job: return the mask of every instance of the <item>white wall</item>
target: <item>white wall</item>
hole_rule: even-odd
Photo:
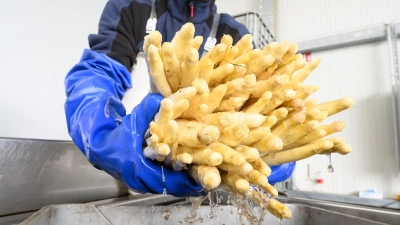
[[[235,15],[248,12],[257,12],[258,14],[260,7],[260,0],[245,0],[247,1],[239,0],[216,0],[215,3],[217,5],[219,14],[220,13],[227,13],[233,15]]]
[[[400,2],[397,0],[324,0],[303,0],[299,1],[293,0],[279,0],[277,3],[277,38],[280,40],[296,40],[333,33],[341,31],[356,29],[366,26],[390,22],[395,19],[400,19]]]
[[[311,178],[315,178],[318,171],[323,171],[325,182],[323,192],[342,194],[352,194],[369,189],[384,193],[384,197],[392,198],[399,193],[400,180],[396,173],[391,96],[391,87],[388,46],[386,42],[373,43],[312,53],[312,58],[321,58],[322,62],[307,80],[307,83],[321,85],[321,89],[313,97],[319,98],[320,102],[348,96],[353,97],[356,101],[356,105],[349,110],[336,115],[329,119],[327,123],[337,120],[343,120],[348,125],[340,134],[353,148],[353,152],[345,156],[333,155],[333,165],[336,171],[331,174],[327,173],[328,159],[324,156],[316,156],[299,162],[293,176],[294,183],[301,190],[316,190],[315,180],[307,180],[307,164],[311,168]],[[280,0],[277,7],[278,13],[277,37],[279,41],[286,40],[297,41],[344,31],[355,30],[366,26],[387,23],[400,18],[400,2],[393,0],[376,1],[346,0],[329,1],[325,0],[305,0],[301,1],[289,0]]]
[[[96,32],[98,21],[106,0],[88,0],[84,1],[74,0],[59,0],[55,1],[47,0],[30,1],[26,0],[19,1],[3,0],[0,4],[0,63],[1,67],[0,78],[0,137],[11,137],[49,139],[70,139],[67,132],[63,106],[65,99],[63,80],[66,74],[73,65],[78,62],[83,49],[88,47],[87,37],[89,33]]]

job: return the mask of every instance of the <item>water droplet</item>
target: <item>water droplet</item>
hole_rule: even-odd
[[[334,169],[331,164],[330,166],[329,164],[328,168],[327,168],[329,173],[335,172],[334,171]]]
[[[332,165],[332,160],[331,153],[330,153],[325,156],[327,156],[329,160],[329,164],[327,168],[328,172],[330,173],[334,172],[334,169]]]
[[[166,210],[163,212],[163,216],[165,220],[169,220],[171,218],[171,214],[170,210],[166,209],[168,210]]]
[[[117,126],[121,125],[122,121],[121,120],[117,120],[116,122],[116,126]]]
[[[231,203],[231,195],[229,195],[227,201],[227,202],[228,207]]]
[[[213,207],[210,207],[210,213],[207,215],[205,215],[209,218],[213,218],[217,215],[215,214],[214,213]]]
[[[221,203],[223,200],[223,196],[220,196],[217,202],[217,204],[221,204]]]
[[[167,195],[167,191],[165,187],[163,190],[163,195]]]
[[[218,193],[217,191],[210,191],[208,194],[209,203],[210,209],[210,213],[206,216],[209,218],[213,218],[217,215],[214,212],[215,207],[219,206],[218,205],[219,198]]]

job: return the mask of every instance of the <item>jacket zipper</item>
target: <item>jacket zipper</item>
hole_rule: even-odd
[[[189,3],[188,22],[193,22],[194,14],[194,5],[192,1],[189,2]]]

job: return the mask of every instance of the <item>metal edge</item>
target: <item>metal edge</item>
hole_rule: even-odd
[[[386,39],[386,28],[389,24],[379,24],[377,25],[373,25],[358,29],[350,31],[340,32],[328,35],[302,40],[297,41],[298,47],[298,53],[302,53],[313,52],[332,49],[339,48],[356,45],[369,43],[378,41],[382,41]],[[400,35],[400,21],[395,21],[391,23],[395,28],[398,38]]]
[[[365,219],[379,222],[387,224],[387,223],[391,224],[394,221],[400,221],[400,212],[392,209],[384,209],[362,206],[358,205],[348,204],[337,202],[332,202],[320,200],[306,198],[296,197],[282,197],[280,196],[275,199],[283,203],[292,204],[300,204],[327,210],[330,211],[340,213],[347,215],[358,217]],[[366,216],[366,214],[372,215],[374,216]]]
[[[46,206],[42,208],[29,217],[21,223],[19,224],[22,225],[28,225],[33,222],[35,221],[41,216],[49,210],[50,210],[55,206],[57,205],[49,205],[47,206]]]
[[[187,199],[183,198],[176,197],[169,195],[162,195],[148,194],[144,194],[146,195],[131,196],[131,199],[118,202],[112,202],[98,205],[97,207],[110,206],[149,206],[163,204],[167,203],[168,204],[172,203],[185,201]]]

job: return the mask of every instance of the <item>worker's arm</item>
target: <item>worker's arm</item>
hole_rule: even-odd
[[[125,67],[103,54],[87,49],[83,54],[81,60],[68,74],[65,80],[67,99],[65,105],[65,109],[69,133],[75,143],[95,167],[105,171],[117,179],[124,182],[132,189],[143,192],[156,193],[166,192],[176,196],[195,194],[201,191],[201,187],[197,184],[184,172],[176,172],[168,168],[164,168],[156,162],[145,158],[142,153],[143,149],[144,136],[150,122],[158,111],[160,102],[163,97],[158,94],[148,94],[139,105],[134,108],[131,114],[125,115],[125,109],[120,100],[124,93],[124,88],[130,75]]]
[[[154,116],[158,111],[162,96],[155,94],[148,94],[140,104],[136,106],[130,114],[125,115],[125,109],[121,102],[127,88],[131,87],[131,78],[130,69],[135,61],[137,51],[136,46],[138,39],[143,38],[141,33],[145,28],[146,22],[138,19],[148,15],[150,11],[150,6],[140,5],[139,1],[109,0],[100,19],[99,34],[89,36],[91,49],[85,50],[79,63],[73,67],[66,77],[65,84],[67,99],[65,105],[65,110],[69,134],[78,147],[86,156],[90,163],[97,168],[105,171],[115,178],[123,182],[131,189],[142,192],[157,193],[166,193],[177,196],[196,195],[201,191],[201,186],[197,184],[184,172],[176,172],[162,166],[156,162],[145,158],[142,153],[145,132]]]

